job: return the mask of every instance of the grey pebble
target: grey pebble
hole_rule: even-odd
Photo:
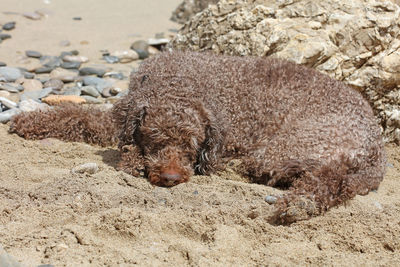
[[[151,38],[148,40],[148,44],[151,46],[153,46],[158,47],[163,46],[169,43],[169,39],[165,38]]]
[[[9,92],[12,93],[17,93],[21,91],[21,88],[18,86],[16,86],[4,83],[5,84],[0,84],[0,90],[4,90]]]
[[[43,66],[53,68],[53,69],[60,66],[62,63],[63,62],[61,58],[56,56],[43,56],[40,58],[40,62]]]
[[[64,93],[62,94],[67,95],[75,95],[80,96],[81,94],[81,89],[78,87],[71,87],[64,89]]]
[[[92,85],[101,93],[103,92],[104,88],[110,88],[112,85],[112,83],[103,79],[98,77],[87,76],[83,78],[83,84],[87,86],[88,85]]]
[[[148,57],[149,55],[148,48],[149,46],[147,42],[143,40],[138,40],[140,41],[136,41],[129,47],[133,50],[138,54],[140,59],[144,59]]]
[[[51,88],[57,91],[59,91],[63,88],[64,84],[61,80],[57,79],[52,79],[48,80],[48,81],[44,83],[44,87]]]
[[[7,22],[9,23],[4,24],[2,28],[3,30],[7,30],[7,31],[11,30],[15,28],[16,22]]]
[[[99,77],[101,77],[107,72],[104,69],[88,67],[84,67],[79,70],[79,74],[82,76],[91,75],[95,75]]]
[[[0,62],[0,67],[3,67],[7,65],[6,63],[2,62]]]
[[[0,33],[0,40],[5,40],[11,38],[11,35],[10,34],[6,34]]]
[[[60,66],[61,68],[68,69],[79,69],[81,65],[81,62],[77,62],[71,61],[73,62],[63,62]]]
[[[0,97],[0,103],[9,109],[15,108],[17,107],[17,103],[14,102],[4,97]]]
[[[269,204],[271,205],[276,203],[277,201],[277,197],[270,195],[269,195],[265,197],[265,201]]]
[[[38,58],[42,57],[42,54],[40,52],[31,50],[26,50],[28,51],[25,51],[26,56],[34,58]]]
[[[29,112],[37,110],[45,110],[49,108],[49,107],[47,104],[38,102],[34,100],[30,99],[22,101],[19,104],[19,109],[23,112]]]
[[[17,68],[9,67],[0,67],[0,80],[2,77],[5,81],[9,82],[13,82],[18,79],[22,77],[23,77],[23,75],[21,71]]]
[[[99,104],[103,103],[100,99],[87,95],[82,95],[82,96],[86,101],[86,103],[91,104]]]
[[[97,97],[101,95],[100,94],[94,86],[85,86],[81,88],[81,94],[84,95],[88,95],[93,97]]]
[[[24,17],[34,20],[39,20],[41,17],[41,15],[35,12],[26,12],[22,14]]]
[[[65,47],[70,45],[71,44],[70,41],[66,40],[61,40],[63,41],[60,41],[59,45],[62,46],[64,46]]]
[[[119,72],[108,72],[106,73],[105,73],[103,77],[108,77],[121,80],[125,79],[125,77],[123,73]]]
[[[103,59],[108,63],[112,64],[117,63],[119,62],[119,58],[115,56],[107,55],[102,57],[104,58]]]
[[[129,91],[130,90],[125,90],[121,92],[120,92],[115,96],[117,97],[123,97],[127,95]]]
[[[394,165],[392,163],[388,162],[387,161],[386,166],[389,168],[394,168]]]
[[[73,17],[73,20],[76,20],[79,21],[83,19],[80,17]]]
[[[49,73],[55,68],[53,67],[49,67],[43,66],[45,67],[40,67],[35,70],[36,75],[37,74]]]
[[[5,123],[11,120],[12,117],[20,113],[21,111],[17,108],[13,108],[0,113],[0,121],[1,123]],[[2,266],[1,264],[0,266]]]
[[[0,244],[0,266],[5,267],[22,267],[22,265],[17,261],[3,249],[3,248]]]
[[[34,91],[24,92],[24,93],[20,95],[20,101],[26,100],[30,99],[37,100],[39,99],[41,95],[43,90],[38,90]]]
[[[24,72],[24,78],[29,79],[33,79],[35,76],[35,74],[30,72]]]
[[[38,99],[41,99],[46,97],[52,93],[53,92],[53,88],[51,87],[45,87],[47,88],[43,88],[38,95]]]
[[[73,174],[74,173],[86,173],[93,174],[97,172],[98,170],[98,164],[96,163],[86,163],[75,167],[71,170]]]

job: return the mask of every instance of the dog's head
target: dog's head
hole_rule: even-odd
[[[221,149],[223,135],[217,126],[215,117],[199,102],[180,98],[166,96],[162,103],[142,104],[136,104],[134,108],[122,113],[125,116],[121,116],[121,112],[114,110],[115,116],[121,127],[120,141],[120,145],[133,144],[137,145],[142,151],[145,161],[146,172],[151,183],[161,186],[173,186],[188,181],[190,176],[196,172],[202,174],[208,173],[214,169],[216,165],[216,160]]]

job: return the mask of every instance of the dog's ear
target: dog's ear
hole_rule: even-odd
[[[148,106],[148,102],[139,103],[132,101],[130,97],[125,97],[115,104],[112,112],[114,121],[119,129],[119,148],[126,145],[137,144],[138,130],[143,122]]]
[[[224,131],[216,116],[210,111],[204,108],[202,104],[197,103],[198,110],[205,123],[205,139],[198,150],[197,163],[195,168],[198,173],[203,174],[208,174],[219,168],[218,164],[220,155],[223,148]]]

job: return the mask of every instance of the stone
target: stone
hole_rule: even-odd
[[[17,93],[21,91],[19,86],[21,85],[14,84],[0,83],[0,90],[4,90],[11,93]]]
[[[36,69],[35,68],[35,73],[38,74],[49,73],[55,68],[51,67],[40,67]]]
[[[148,49],[149,45],[146,41],[142,40],[137,40],[139,41],[136,41],[129,47],[133,50],[138,54],[140,59],[144,59],[148,57],[149,55]]]
[[[112,82],[101,78],[89,76],[87,76],[83,78],[83,84],[87,86],[89,85],[93,85],[97,89],[99,93],[102,93],[105,88],[112,88],[110,87],[114,84]]]
[[[6,98],[10,96],[10,92],[6,91],[0,90],[0,97],[5,97]]]
[[[107,63],[114,64],[119,62],[119,58],[116,56],[107,55],[103,56],[103,58]]]
[[[154,47],[164,46],[169,43],[169,39],[165,38],[152,38],[148,39],[148,42],[147,42],[149,46],[156,46]]]
[[[36,91],[30,91],[22,93],[20,97],[20,101],[29,100],[27,99],[39,100],[40,96],[41,96],[42,90],[38,90]]]
[[[20,113],[21,112],[18,108],[14,108],[12,109],[11,109],[4,111],[0,113],[0,121],[1,123],[5,123],[11,120],[13,116],[14,116]],[[1,266],[3,266],[2,264]]]
[[[5,267],[22,267],[22,265],[17,261],[3,249],[3,248],[0,244],[0,266]]]
[[[35,74],[30,72],[24,72],[24,74],[23,74],[25,79],[33,79],[35,76]]]
[[[72,55],[67,55],[63,57],[63,60],[69,62],[76,62],[85,63],[89,61],[89,59],[88,58],[84,56]]]
[[[23,85],[25,92],[30,91],[34,91],[41,90],[43,87],[42,83],[39,80],[33,79],[29,80],[25,80],[23,84]]]
[[[17,103],[14,102],[4,97],[0,97],[0,103],[9,109],[15,108],[17,107]]]
[[[64,93],[62,94],[67,95],[75,95],[80,96],[81,94],[81,88],[77,87],[68,87],[70,88],[65,88],[64,91]]]
[[[132,50],[119,50],[114,52],[110,55],[118,58],[120,63],[128,63],[133,61],[139,59],[139,57],[138,53]]]
[[[40,103],[34,100],[30,99],[26,100],[24,100],[20,102],[18,108],[23,112],[29,112],[37,110],[46,111],[49,107],[48,105],[44,103]]]
[[[70,44],[70,41],[66,40],[61,40],[63,41],[60,41],[59,45],[62,46],[67,47],[65,46],[70,46],[71,42]]]
[[[40,52],[31,50],[27,50],[26,52],[25,50],[25,55],[29,57],[36,58],[41,58],[42,56],[42,54]]]
[[[85,86],[81,88],[81,94],[83,95],[87,95],[95,97],[99,97],[100,95],[100,94],[94,86]]]
[[[76,62],[72,61],[70,62],[63,62],[60,66],[61,68],[68,69],[79,69],[81,65],[81,62]]]
[[[41,99],[46,97],[52,93],[53,93],[53,89],[52,87],[48,87],[43,89],[42,89],[39,94],[38,97],[38,99]]]
[[[338,0],[318,0],[274,1],[270,0],[250,1],[239,1],[221,0],[215,5],[211,5],[193,18],[189,23],[185,24],[171,42],[167,45],[168,49],[181,50],[208,51],[229,55],[270,56],[284,58],[311,67],[351,86],[364,95],[370,103],[382,126],[386,142],[396,141],[395,132],[400,126],[388,125],[388,111],[400,110],[400,41],[397,34],[400,29],[400,7],[390,1],[369,1],[357,0],[346,2]]]
[[[277,201],[277,197],[269,195],[270,196],[266,196],[265,199],[266,202],[271,205],[276,203]]]
[[[0,67],[3,67],[7,65],[6,63],[2,62],[0,62]]]
[[[112,71],[114,72],[109,72],[105,73],[103,77],[108,77],[116,79],[122,80],[126,78],[123,73],[119,72]]]
[[[45,83],[44,82],[44,87],[51,88],[54,90],[59,91],[63,88],[64,84],[60,79],[56,79],[52,78],[50,80]]]
[[[101,100],[101,99],[96,98],[92,96],[87,95],[83,95],[80,97],[83,97],[86,101],[86,103],[91,104],[99,104],[104,103]]]
[[[97,172],[98,172],[99,168],[97,163],[86,163],[75,167],[70,171],[73,173],[84,173],[93,174]]]
[[[33,20],[37,20],[41,19],[41,15],[35,12],[24,12],[22,15],[27,18]]]
[[[160,50],[155,47],[151,46],[149,46],[148,51],[150,56],[155,55],[161,52]]]
[[[5,40],[11,38],[11,35],[9,34],[0,33],[0,40]]]
[[[195,15],[203,10],[208,7],[208,5],[212,4],[216,4],[219,0],[184,0],[173,12],[171,18],[172,21],[182,24],[184,24]]]
[[[0,67],[0,81],[13,82],[18,79],[22,77],[23,77],[23,75],[21,71],[17,68],[9,67]]]
[[[82,104],[86,102],[86,101],[83,97],[79,96],[71,95],[51,95],[42,99],[42,103],[43,102],[50,105],[58,105],[62,103],[69,103]]]
[[[64,82],[71,82],[75,81],[78,77],[78,73],[73,71],[60,68],[56,68],[50,72],[50,77],[53,79],[58,79]]]
[[[40,59],[40,63],[45,67],[49,67],[55,69],[53,68],[59,67],[62,63],[63,62],[61,58],[56,56],[42,56]]]
[[[3,25],[2,29],[7,31],[12,30],[15,28],[16,22],[12,21],[14,22],[9,22]]]
[[[73,17],[73,20],[76,20],[79,21],[83,19],[80,17]]]
[[[106,72],[106,70],[99,68],[88,67],[84,67],[79,70],[79,74],[82,76],[93,75],[95,75],[99,77],[103,77]]]

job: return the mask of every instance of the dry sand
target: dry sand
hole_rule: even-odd
[[[216,176],[196,176],[188,183],[179,185],[170,189],[151,186],[145,178],[136,178],[115,170],[118,154],[116,148],[101,148],[79,143],[67,143],[52,139],[29,141],[7,133],[8,125],[0,125],[0,243],[9,254],[28,267],[48,263],[57,266],[128,266],[136,264],[142,266],[291,266],[297,265],[334,266],[400,266],[400,147],[387,145],[389,161],[387,174],[378,191],[365,196],[358,196],[346,205],[329,211],[325,215],[286,226],[277,226],[268,222],[274,208],[264,201],[264,196],[280,192],[270,187],[248,183],[229,172]],[[0,22],[17,21],[17,28],[11,32],[13,38],[0,44],[0,60],[19,67],[18,59],[25,50],[30,49],[56,54],[64,50],[77,49],[94,61],[98,60],[100,49],[127,49],[132,41],[140,38],[130,36],[138,33],[143,39],[178,26],[167,20],[180,1],[118,1],[102,1],[86,0],[52,1],[47,5],[43,1],[23,0],[1,0],[2,10],[24,12],[45,7],[54,13],[46,19],[31,21],[16,15],[0,15]],[[93,175],[71,173],[73,167],[90,162],[98,163],[100,170]],[[59,46],[60,40],[69,40],[72,44],[67,49]],[[81,16],[83,21],[72,21],[74,16]],[[87,46],[79,43],[84,40],[88,41]]]

